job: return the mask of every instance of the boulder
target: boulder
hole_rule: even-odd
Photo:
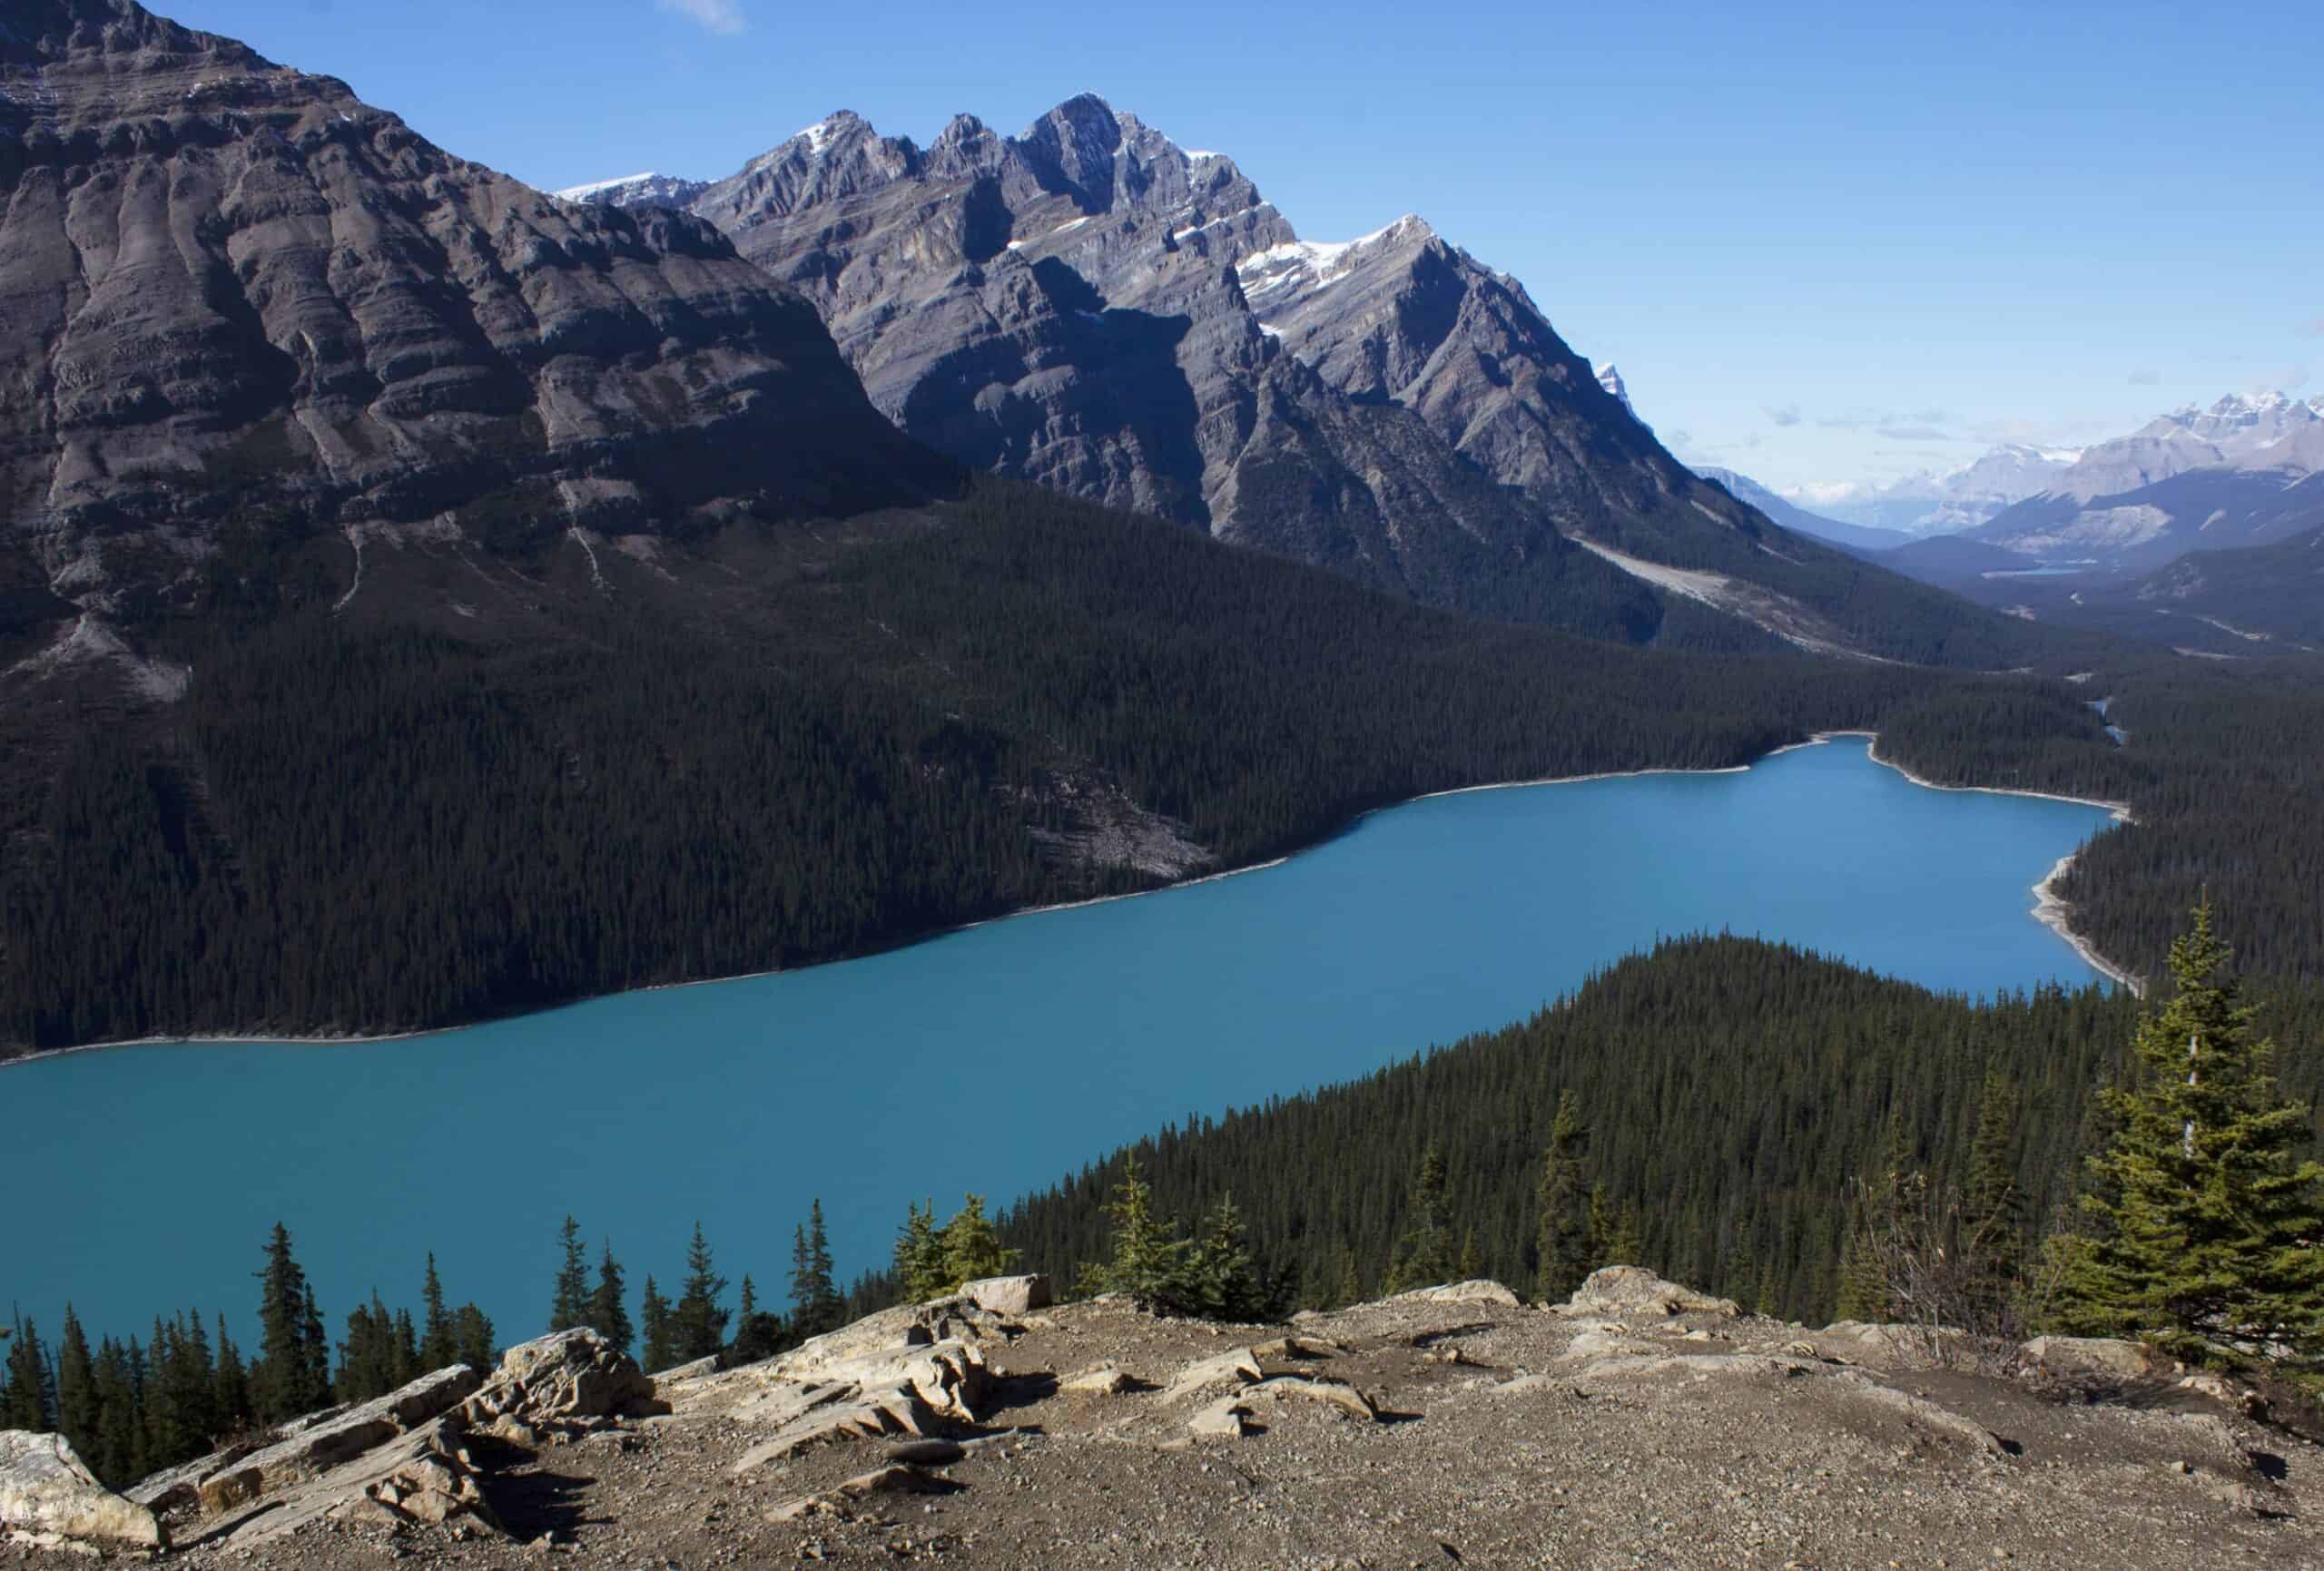
[[[34,1537],[102,1547],[160,1550],[167,1547],[167,1536],[153,1511],[103,1487],[60,1434],[0,1431],[0,1527]]]
[[[201,1479],[196,1490],[202,1517],[213,1518],[241,1505],[324,1474],[448,1412],[478,1389],[478,1375],[465,1364],[434,1372],[373,1401],[333,1411],[330,1416],[292,1429],[288,1438],[231,1462]]]
[[[1367,1422],[1377,1421],[1378,1415],[1374,1405],[1352,1385],[1337,1380],[1293,1374],[1266,1379],[1246,1389],[1246,1395],[1305,1398],[1333,1406],[1349,1417]]]
[[[1614,1264],[1592,1273],[1564,1306],[1568,1311],[1600,1315],[1667,1317],[1695,1312],[1734,1317],[1740,1311],[1734,1301],[1707,1295],[1667,1281],[1641,1267]]]
[[[1491,1279],[1474,1279],[1465,1281],[1420,1289],[1394,1295],[1387,1302],[1489,1303],[1509,1307],[1521,1307],[1521,1301],[1511,1289]]]
[[[2026,1374],[2056,1378],[2135,1380],[2150,1378],[2154,1372],[2147,1350],[2138,1344],[2113,1339],[2046,1336],[2032,1340],[2021,1346],[2021,1368]]]
[[[1842,1321],[1827,1327],[1805,1345],[1814,1356],[1894,1370],[1921,1370],[1944,1367],[1957,1361],[1970,1341],[1965,1332],[1951,1328]]]
[[[990,1314],[1020,1315],[1049,1306],[1054,1301],[1050,1281],[1044,1274],[1034,1273],[989,1278],[970,1281],[961,1289],[961,1295]]]
[[[901,1435],[921,1437],[947,1421],[972,1424],[990,1387],[990,1374],[980,1349],[955,1340],[927,1346],[911,1345],[819,1362],[822,1377],[812,1383],[785,1380],[771,1368],[763,1375],[767,1389],[732,1411],[742,1421],[778,1424],[775,1434],[750,1448],[732,1468],[739,1475],[825,1442]]]
[[[1132,1383],[1131,1377],[1112,1365],[1101,1365],[1069,1377],[1060,1384],[1064,1391],[1102,1395],[1118,1395],[1129,1389]]]
[[[1264,1379],[1264,1372],[1253,1349],[1243,1346],[1184,1367],[1171,1380],[1165,1393],[1165,1400],[1176,1400],[1220,1384],[1245,1385]]]
[[[1241,1438],[1246,1432],[1245,1421],[1250,1410],[1240,1396],[1231,1395],[1221,1398],[1196,1414],[1188,1422],[1189,1431],[1195,1436],[1206,1438]]]
[[[655,1380],[645,1375],[635,1362],[593,1329],[574,1328],[520,1344],[505,1352],[499,1369],[461,1405],[462,1418],[473,1427],[527,1444],[543,1436],[571,1437],[622,1419],[668,1412],[667,1405],[657,1400]]]

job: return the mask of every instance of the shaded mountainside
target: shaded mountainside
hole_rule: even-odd
[[[734,509],[777,516],[911,498],[951,483],[947,465],[897,436],[869,405],[806,301],[768,280],[711,227],[672,211],[565,204],[435,147],[335,81],[274,65],[238,43],[177,26],[125,0],[54,0],[12,10],[0,43],[0,404],[1,635],[18,655],[84,613],[112,626],[270,591],[252,564],[325,535],[351,549],[399,530],[435,531],[503,548],[596,528],[665,535]]]
[[[1807,646],[1955,664],[2017,664],[2039,638],[1784,531],[1680,466],[1557,334],[1515,280],[1487,268],[1413,216],[1345,244],[1307,244],[1228,157],[1187,151],[1130,115],[1084,94],[1009,138],[964,114],[924,149],[842,112],[790,139],[725,180],[675,193],[733,235],[740,250],[815,300],[876,403],[908,431],[966,463],[1188,524],[1441,605],[1663,643],[1733,645],[1736,620]],[[641,200],[618,182],[581,200]]]
[[[60,660],[16,677],[5,740],[57,751],[47,773],[17,773],[5,893],[5,1036],[37,1045],[180,1032],[369,1030],[452,1022],[606,990],[800,964],[877,947],[1010,908],[1261,859],[1320,838],[1362,810],[1437,788],[1610,769],[1735,765],[1816,729],[1884,722],[1965,683],[1990,711],[2023,693],[2034,731],[2103,758],[2098,719],[2060,684],[1781,655],[1711,662],[1433,613],[1323,573],[1009,482],[989,482],[963,505],[795,525],[743,522],[679,542],[641,534],[498,556],[460,538],[409,537],[366,550],[359,580],[334,541],[283,565],[296,609],[161,628],[138,658]]]

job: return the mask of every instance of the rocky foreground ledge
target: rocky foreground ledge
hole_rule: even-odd
[[[696,1365],[649,1380],[589,1331],[566,1332],[513,1349],[492,1377],[448,1370],[368,1406],[317,1415],[244,1454],[222,1454],[112,1495],[52,1437],[0,1436],[0,1515],[25,1566],[86,1565],[89,1555],[156,1556],[189,1566],[370,1567],[415,1559],[458,1566],[681,1567],[937,1561],[966,1567],[1903,1566],[2309,1567],[2324,1562],[2324,1451],[2267,1423],[2256,1395],[2153,1361],[2131,1344],[2046,1339],[2000,1358],[1903,1328],[1840,1324],[1817,1332],[1756,1317],[1630,1267],[1609,1268],[1564,1305],[1530,1306],[1492,1281],[1443,1286],[1275,1327],[1225,1327],[1158,1316],[1118,1298],[1053,1307],[1039,1277],[978,1282],[960,1297],[877,1314],[772,1360],[728,1370]]]

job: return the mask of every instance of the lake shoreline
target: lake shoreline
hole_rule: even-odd
[[[1868,738],[1867,758],[1924,789],[2027,797],[2108,809],[2118,822],[2132,822],[2128,804],[2009,788],[1941,784],[1879,755],[1877,732],[1863,729],[1812,732],[1806,740],[1773,748],[1743,764],[1691,769],[1665,766],[1489,782],[1430,791],[1360,810],[1329,834],[1284,855],[1144,889],[1022,908],[958,924],[852,956],[815,963],[827,965],[909,948],[1000,922],[1141,898],[1275,869],[1346,833],[1372,816],[1427,800],[1472,793],[1672,775],[1721,775],[1745,773],[1769,759],[1845,738]],[[526,1016],[549,1013],[609,998],[752,980],[811,967],[775,967],[618,989],[452,1025],[388,1032],[297,1035],[251,1033],[155,1036],[40,1049],[0,1059],[0,1071],[73,1055],[137,1047],[202,1045],[348,1047],[451,1034]],[[2069,869],[2076,853],[2068,853],[2032,889],[2037,902],[2032,916],[2063,939],[2087,965],[2137,994],[2143,985],[2101,955],[2069,927],[2071,906],[2055,894],[2054,886]]]

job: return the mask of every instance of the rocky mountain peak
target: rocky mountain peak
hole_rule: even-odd
[[[132,0],[19,0],[0,15],[0,64],[40,64],[72,54],[96,55],[143,54],[188,58],[209,57],[258,65],[267,63],[240,43],[191,29],[154,15]]]
[[[14,573],[21,554],[54,593],[87,612],[156,606],[195,593],[229,526],[298,541],[430,518],[457,532],[468,503],[494,493],[493,516],[530,539],[593,519],[675,517],[724,482],[801,498],[822,487],[803,470],[780,482],[675,455],[723,428],[737,451],[796,419],[848,427],[828,451],[863,446],[865,472],[890,458],[896,438],[866,405],[811,309],[757,273],[710,224],[671,211],[558,201],[437,148],[334,80],[273,65],[240,44],[161,21],[124,0],[81,0],[9,9],[14,52],[0,59],[0,111],[31,132],[0,138],[0,185],[10,200],[0,263],[14,305],[0,316],[0,379],[14,390],[0,451],[0,567]]]

